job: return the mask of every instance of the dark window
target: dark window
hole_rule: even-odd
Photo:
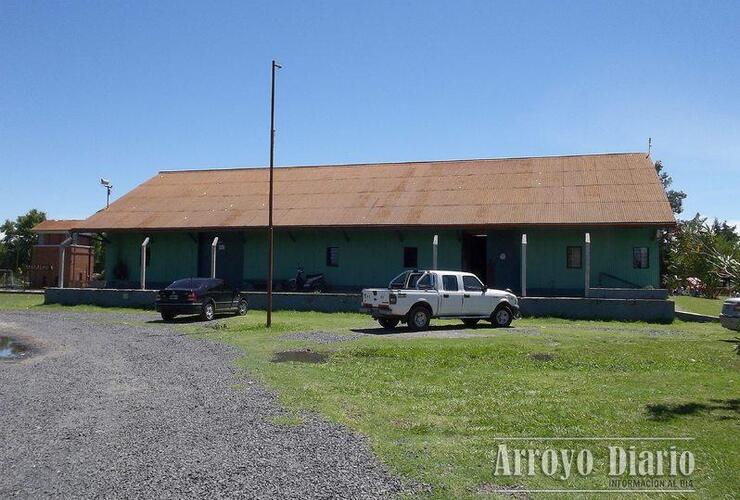
[[[196,289],[208,284],[212,280],[208,278],[184,278],[186,279],[181,279],[174,282],[167,287],[169,289]]]
[[[649,249],[646,247],[634,247],[633,250],[633,268],[641,269],[645,269],[649,268]]]
[[[410,273],[409,277],[408,288],[411,288],[416,287],[417,283],[419,279],[422,275],[424,273],[417,272],[415,273]]]
[[[566,264],[567,268],[572,269],[578,269],[582,268],[582,246],[567,246]]]
[[[403,266],[409,268],[417,268],[418,264],[418,247],[404,247],[404,261]]]
[[[463,286],[465,291],[483,291],[483,286],[476,276],[465,275],[463,278]]]
[[[435,281],[434,280],[434,275],[430,274],[426,274],[421,278],[417,282],[416,286],[420,289],[433,289]]]
[[[339,247],[327,247],[326,252],[326,265],[332,267],[338,267],[338,259]]]
[[[458,291],[459,289],[457,276],[453,275],[443,275],[442,280],[443,278],[443,287],[445,291]]]
[[[394,289],[400,289],[404,287],[409,273],[407,270],[406,272],[402,273],[392,280],[389,286],[389,288]]]

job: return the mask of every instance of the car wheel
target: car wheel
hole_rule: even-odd
[[[200,316],[202,320],[209,321],[214,319],[215,315],[215,308],[213,302],[208,301],[202,306],[202,310]]]
[[[423,306],[414,306],[409,313],[408,326],[413,330],[426,330],[429,326],[431,316],[428,309]]]
[[[507,327],[510,325],[513,319],[513,314],[510,308],[504,305],[497,308],[493,313],[491,319],[492,324],[496,327],[501,327],[499,328]]]
[[[236,315],[241,316],[243,316],[247,314],[248,309],[248,305],[247,300],[242,298],[239,302],[237,308]]]
[[[399,323],[399,319],[387,318],[381,318],[379,319],[378,320],[379,324],[385,329],[387,330],[391,330],[395,328],[398,324]]]
[[[163,321],[167,321],[168,322],[173,320],[175,316],[175,314],[162,312],[161,315]]]
[[[467,318],[462,320],[465,326],[466,327],[471,328],[475,327],[478,323],[480,319],[475,319]]]

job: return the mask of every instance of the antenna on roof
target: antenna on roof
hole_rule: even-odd
[[[652,143],[651,137],[649,137],[648,140],[648,152],[646,156],[646,158],[649,158],[651,153],[651,149]]]

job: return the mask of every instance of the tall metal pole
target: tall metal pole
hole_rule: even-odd
[[[271,328],[272,306],[273,264],[273,182],[275,129],[274,122],[275,100],[275,78],[276,70],[282,67],[272,59],[271,74],[271,105],[270,128],[270,146],[269,171],[268,234],[268,259],[267,282],[267,312],[266,327]]]

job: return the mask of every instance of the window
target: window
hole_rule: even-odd
[[[453,275],[443,275],[442,279],[443,281],[443,289],[446,291],[458,291],[459,289],[458,283],[457,276]]]
[[[465,275],[463,278],[463,286],[465,291],[483,291],[483,284],[479,281],[477,277],[469,275]]]
[[[326,265],[330,267],[338,267],[338,257],[339,247],[327,247],[326,252]]]
[[[430,274],[425,274],[418,280],[416,286],[420,289],[433,289],[435,281],[434,279],[434,275]]]
[[[404,247],[404,259],[403,266],[409,268],[417,268],[418,264],[418,247]]]
[[[649,249],[646,247],[633,247],[633,268],[640,269],[645,269],[649,268]]]
[[[407,287],[412,288],[416,286],[418,281],[422,277],[423,273],[418,272],[414,273],[413,272],[409,274],[409,279]]]
[[[568,246],[567,249],[566,261],[566,265],[568,269],[578,269],[582,268],[582,246]]]

